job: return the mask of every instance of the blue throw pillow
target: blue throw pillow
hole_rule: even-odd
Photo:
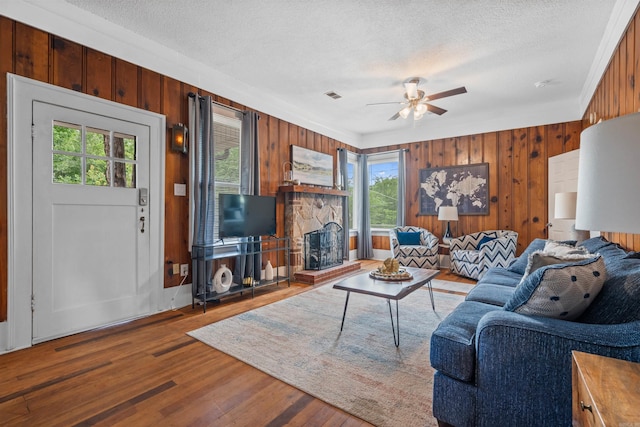
[[[481,249],[483,245],[487,243],[496,239],[496,237],[485,236],[481,238],[478,245],[478,249]]]
[[[568,263],[548,265],[535,270],[518,285],[510,299],[504,306],[504,310],[511,311],[522,314],[546,317],[567,320],[575,320],[585,311],[601,290],[607,277],[607,272],[603,258],[599,255],[592,258]],[[541,255],[534,253],[533,257]]]
[[[397,234],[397,238],[399,245],[405,246],[406,245],[421,245],[420,232],[402,232],[398,231]]]
[[[535,238],[529,245],[525,250],[508,268],[508,270],[522,275],[524,274],[528,263],[528,259],[530,254],[537,251],[543,250],[546,243],[546,239]]]

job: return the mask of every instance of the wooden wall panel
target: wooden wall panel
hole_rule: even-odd
[[[602,78],[599,83],[586,111],[582,119],[582,130],[593,124],[590,119],[590,114],[595,114],[596,121],[609,119],[640,111],[640,86],[637,82],[640,77],[640,16],[637,12],[629,24],[625,33],[621,39]],[[640,250],[640,235],[621,233],[603,232],[602,235],[607,239],[617,243],[629,250]],[[571,131],[578,132],[577,128]]]
[[[406,224],[429,228],[438,238],[442,236],[445,226],[436,216],[419,216],[419,170],[424,168],[479,163],[485,162],[489,164],[489,215],[479,215],[461,216],[458,222],[452,222],[452,232],[457,235],[492,229],[509,229],[519,232],[518,254],[535,238],[547,238],[546,225],[548,221],[547,190],[548,160],[550,153],[554,155],[574,150],[579,144],[580,121],[567,123],[548,125],[412,143],[399,146],[408,149],[407,176]],[[374,249],[386,249],[386,237],[373,239]],[[377,149],[362,150],[366,153],[381,151]]]
[[[83,78],[84,74],[83,47],[78,44],[56,36],[51,36],[52,44],[52,53],[51,70],[52,76],[51,83],[58,86],[77,91],[83,91]]]
[[[113,74],[112,57],[101,52],[90,49],[86,49],[85,63],[86,65],[85,70],[86,80],[84,86],[84,92],[91,95],[105,99],[112,100],[113,86]]]
[[[138,107],[138,67],[128,62],[119,59],[115,59],[115,81],[114,88],[115,92],[113,98],[116,102],[134,107]],[[170,102],[175,103],[175,99],[170,98]],[[179,106],[180,102],[177,103]]]
[[[8,302],[7,287],[8,273],[7,269],[8,249],[7,245],[8,241],[8,232],[7,228],[8,214],[8,202],[7,198],[8,190],[7,179],[0,179],[0,321],[7,320],[7,314]],[[6,72],[14,72],[14,61],[13,57],[14,49],[14,22],[0,15],[0,96],[6,97],[7,89]],[[0,176],[7,177],[8,170],[7,157],[7,120],[0,120]],[[7,117],[7,102],[0,102],[0,118]]]
[[[18,75],[44,82],[49,82],[49,35],[44,32],[25,25],[16,21],[15,26],[15,50],[14,55],[15,61],[14,68],[14,72]]]

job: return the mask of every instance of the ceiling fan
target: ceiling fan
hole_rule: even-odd
[[[404,82],[405,92],[405,101],[387,102],[367,104],[369,106],[375,105],[396,104],[406,105],[402,109],[387,120],[395,120],[400,117],[407,118],[413,110],[414,121],[422,118],[427,111],[439,115],[443,114],[448,111],[428,103],[430,101],[460,94],[467,93],[465,86],[426,96],[423,90],[417,89],[420,82],[420,78],[414,77]]]

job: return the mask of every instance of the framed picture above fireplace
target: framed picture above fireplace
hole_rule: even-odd
[[[322,153],[302,147],[291,145],[292,180],[298,181],[302,184],[306,184],[330,187],[333,187],[333,155]]]

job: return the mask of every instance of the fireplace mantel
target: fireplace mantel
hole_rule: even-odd
[[[323,194],[339,196],[348,196],[350,192],[326,187],[320,187],[304,185],[281,185],[278,190],[281,193],[302,193],[319,194]]]

